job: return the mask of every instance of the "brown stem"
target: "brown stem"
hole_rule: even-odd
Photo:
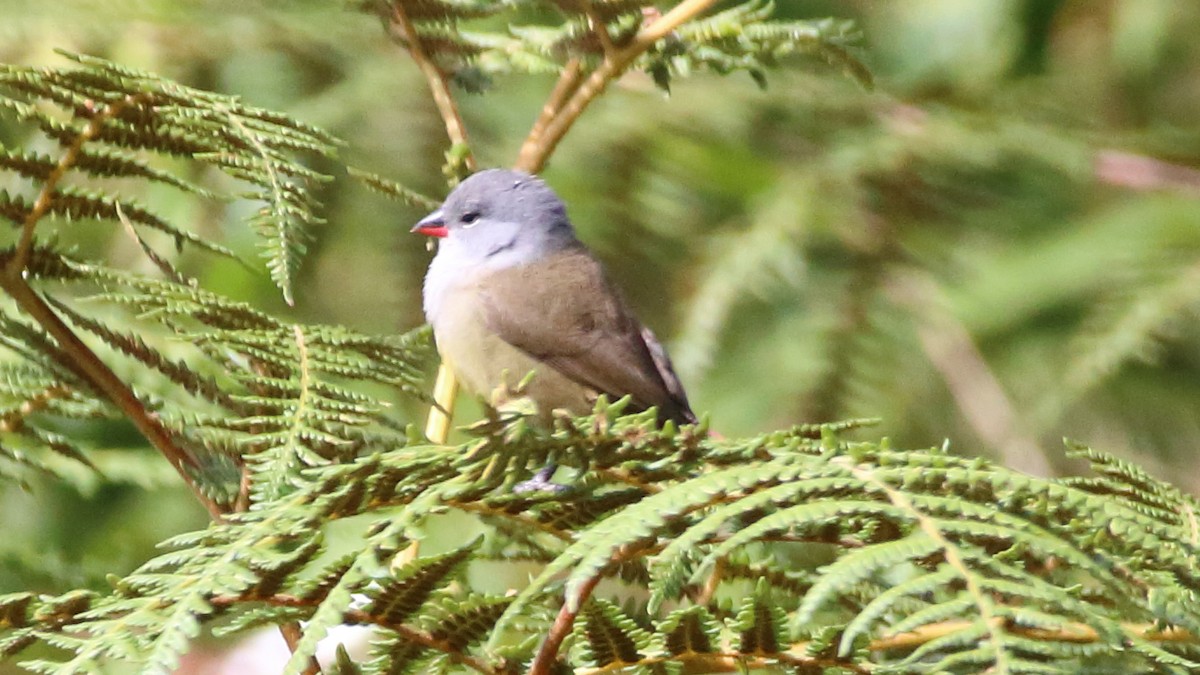
[[[516,168],[532,173],[539,172],[564,136],[591,102],[605,90],[610,82],[620,76],[636,58],[652,47],[655,42],[671,33],[674,29],[711,7],[717,0],[684,0],[667,13],[642,28],[627,46],[607,54],[600,66],[576,89],[528,150],[523,149]]]
[[[597,575],[589,579],[580,589],[574,608],[568,602],[564,602],[545,640],[542,644],[529,670],[527,675],[549,675],[552,671],[561,644],[572,629],[577,615],[602,577]]]
[[[234,512],[244,512],[250,509],[252,481],[252,472],[249,466],[245,463],[244,459],[239,458],[240,466],[240,477],[238,494],[234,504]]]
[[[1200,170],[1185,166],[1167,162],[1154,158],[1118,150],[1099,150],[1094,159],[1095,175],[1100,182],[1142,191],[1153,190],[1168,190],[1193,195],[1200,194]]]
[[[604,54],[609,55],[616,53],[616,48],[609,33],[606,25],[602,19],[595,11],[590,1],[585,0],[584,5],[584,9],[593,33],[594,33],[601,44]]]
[[[695,601],[699,605],[708,605],[713,599],[723,577],[726,565],[726,558],[722,557],[717,559],[709,576]]]
[[[297,622],[292,622],[278,626],[279,630],[290,652],[295,653],[302,638],[303,634],[300,624]],[[303,671],[303,675],[316,675],[321,672],[319,663],[314,656],[309,658],[309,662]]]
[[[579,85],[583,71],[581,58],[577,57],[572,57],[565,66],[559,78],[525,140],[519,153],[518,168],[526,162],[525,157],[536,155],[541,137],[546,127],[555,117],[568,97],[574,93]]]
[[[76,162],[84,144],[98,136],[104,124],[130,106],[148,102],[149,94],[127,96],[121,100],[107,105],[90,119],[87,125],[75,138],[46,178],[30,212],[26,216],[15,252],[0,272],[0,285],[14,300],[21,309],[38,323],[57,343],[69,363],[64,364],[87,381],[121,410],[147,439],[172,465],[212,517],[219,520],[223,512],[217,504],[201,492],[186,470],[198,467],[195,459],[180,446],[152,412],[148,411],[132,391],[71,329],[26,281],[25,273],[33,243],[36,226],[50,209],[58,183]]]
[[[938,638],[971,628],[976,622],[963,620],[959,621],[947,621],[927,625],[912,631],[885,636],[871,641],[868,649],[875,651],[915,648]],[[1068,642],[1080,644],[1094,643],[1103,639],[1095,628],[1083,623],[1068,623],[1056,630],[1052,630],[1008,624],[1002,626],[1006,632],[1039,641]],[[1194,642],[1198,637],[1184,629],[1176,628],[1160,629],[1152,624],[1122,624],[1123,631],[1146,640],[1157,642]]]
[[[436,106],[443,121],[448,137],[452,143],[467,147],[467,136],[465,127],[456,103],[450,91],[447,78],[425,51],[418,35],[403,6],[403,2],[396,0],[391,3],[392,14],[391,21],[402,37],[411,56],[425,77]],[[476,167],[474,158],[469,152],[464,161],[468,168],[473,171]]]
[[[705,11],[714,4],[717,0],[685,0],[656,20],[644,26],[635,38],[633,43],[643,45],[643,50],[649,48],[654,42],[665,37],[679,26]]]
[[[7,265],[4,273],[0,275],[0,284],[22,310],[37,322],[58,344],[63,353],[71,360],[70,367],[104,395],[126,415],[142,435],[168,460],[212,517],[219,520],[223,513],[220,507],[200,490],[190,477],[187,469],[198,467],[194,458],[176,443],[169,431],[163,426],[155,414],[148,410],[125,383],[88,347],[36,292],[26,283],[19,270]]]

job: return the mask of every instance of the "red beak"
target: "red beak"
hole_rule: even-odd
[[[446,237],[448,233],[448,229],[444,221],[444,215],[442,210],[438,209],[419,221],[410,231],[412,232],[440,238]]]

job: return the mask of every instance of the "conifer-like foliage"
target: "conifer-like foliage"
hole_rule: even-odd
[[[623,417],[622,402],[601,401],[591,417],[557,419],[551,429],[489,414],[460,445],[432,442],[392,413],[396,399],[422,397],[431,350],[426,330],[382,338],[334,326],[294,323],[205,289],[185,271],[190,248],[205,256],[233,256],[217,237],[162,215],[133,196],[150,184],[206,200],[239,198],[255,205],[246,223],[259,238],[270,275],[288,301],[320,208],[315,196],[326,176],[304,162],[335,164],[336,139],[288,116],[96,59],[71,55],[68,67],[0,69],[0,113],[30,132],[27,140],[0,148],[7,191],[0,193],[0,216],[12,224],[1,257],[0,478],[19,481],[35,470],[70,476],[65,461],[90,465],[93,449],[77,440],[79,426],[124,420],[140,431],[214,515],[212,526],[164,541],[164,552],[101,593],[83,590],[0,595],[0,655],[35,673],[104,672],[110,662],[132,663],[142,672],[170,673],[195,637],[279,626],[293,651],[285,673],[317,673],[316,646],[334,625],[353,624],[372,630],[370,657],[356,662],[342,652],[329,673],[722,672],[764,667],[799,673],[959,673],[1196,672],[1200,659],[1200,503],[1135,467],[1084,446],[1069,445],[1069,454],[1091,463],[1090,476],[1041,480],[977,459],[858,440],[868,422],[800,426],[749,438],[715,439],[704,426],[656,429],[653,412]],[[845,46],[853,30],[843,22],[772,22],[770,5],[754,2],[703,16],[713,2],[687,0],[664,10],[630,0],[555,1],[399,0],[369,4],[424,70],[453,142],[447,173],[473,164],[449,84],[477,88],[499,72],[555,73],[560,79],[517,164],[536,170],[592,99],[628,67],[644,69],[661,86],[698,68],[748,72],[756,79],[790,52],[812,52],[863,75]],[[137,270],[117,268],[77,233],[95,227],[120,228],[146,263]],[[512,489],[551,460],[563,467],[561,492],[523,492]],[[535,569],[531,583],[515,589],[488,587],[487,570]],[[429,200],[384,178],[355,171],[370,187],[409,201]],[[445,551],[417,546],[437,528],[459,528],[465,536]]]

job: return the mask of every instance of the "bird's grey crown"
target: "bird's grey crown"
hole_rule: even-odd
[[[521,224],[522,229],[532,229],[536,231],[571,230],[564,203],[545,182],[536,177],[522,172],[502,169],[491,169],[474,174],[461,183],[445,200],[442,209],[446,225],[451,229],[468,230],[480,229],[481,221],[489,221],[493,224],[505,222]]]
[[[443,296],[456,285],[487,271],[523,265],[579,245],[561,199],[544,181],[527,173],[503,169],[492,169],[479,172],[466,179],[450,193],[440,209],[447,234],[439,243],[437,253],[430,265],[424,284],[424,308],[427,319],[434,324]]]

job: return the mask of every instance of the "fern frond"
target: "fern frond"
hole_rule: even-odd
[[[347,167],[350,176],[360,181],[369,188],[374,191],[412,206],[432,210],[438,208],[442,202],[419,193],[391,180],[385,178],[376,174],[351,167]]]
[[[373,593],[373,601],[366,611],[372,615],[381,617],[386,623],[401,624],[419,610],[435,591],[446,584],[447,579],[458,572],[477,547],[477,542],[440,555],[418,559],[410,562],[381,584],[381,589]]]
[[[579,660],[594,667],[606,667],[637,663],[641,657],[641,652],[650,646],[650,635],[634,623],[619,606],[608,601],[593,598],[583,605],[575,630],[575,638],[580,650]]]
[[[294,277],[314,226],[321,222],[312,186],[329,178],[291,159],[296,152],[332,156],[338,140],[321,130],[273,112],[248,106],[233,98],[186,87],[149,73],[123,67],[97,58],[63,54],[77,64],[75,68],[25,68],[7,65],[0,70],[0,102],[22,122],[32,122],[41,133],[67,149],[61,160],[9,148],[0,159],[0,170],[8,169],[38,184],[50,179],[52,173],[65,168],[92,178],[132,178],[163,183],[200,197],[213,198],[216,194],[158,168],[132,153],[147,152],[203,161],[254,187],[245,196],[264,204],[247,221],[261,235],[270,273],[290,304]],[[85,218],[114,222],[123,219],[165,232],[174,238],[228,256],[230,251],[204,237],[165,221],[131,200],[110,193],[72,185],[59,185],[47,205],[46,216],[75,220]],[[0,213],[15,223],[32,213],[22,199],[6,195],[0,202]],[[62,119],[37,110],[38,101],[59,107]]]

